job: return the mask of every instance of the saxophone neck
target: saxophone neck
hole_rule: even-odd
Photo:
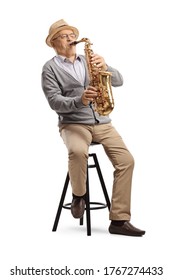
[[[88,38],[82,38],[81,40],[75,41],[69,44],[72,45],[77,45],[78,43],[85,42],[87,44],[92,45],[92,44]]]

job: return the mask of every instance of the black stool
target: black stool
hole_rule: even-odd
[[[94,164],[88,164],[87,167],[87,171],[86,190],[86,208],[85,206],[86,214],[87,234],[89,237],[91,234],[91,225],[90,210],[94,210],[101,209],[108,207],[109,211],[110,209],[110,202],[109,198],[105,184],[100,167],[97,157],[96,153],[89,153],[89,157],[93,157]],[[90,199],[89,180],[89,168],[96,168],[97,172],[100,182],[105,199],[106,203],[96,202],[91,202]],[[71,203],[68,203],[64,204],[64,202],[66,194],[70,179],[69,177],[69,173],[67,173],[66,179],[64,185],[58,208],[53,227],[52,231],[56,231],[60,217],[62,209],[63,208],[67,209],[71,209]],[[83,216],[80,220],[80,225],[83,225]],[[96,145],[100,144],[98,143],[93,143],[92,141],[91,146]]]

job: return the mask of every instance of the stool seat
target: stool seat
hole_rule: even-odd
[[[93,158],[94,164],[87,164],[87,170],[86,191],[86,197],[85,201],[86,205],[85,208],[86,215],[87,231],[87,235],[90,236],[91,234],[91,223],[90,210],[97,210],[105,208],[108,208],[110,211],[110,201],[106,187],[102,174],[98,160],[96,153],[89,153],[88,158],[91,157]],[[90,201],[90,197],[89,178],[89,169],[92,168],[96,168],[97,172],[105,199],[105,203],[99,202],[94,202]],[[63,190],[61,196],[57,212],[53,226],[52,231],[56,231],[59,221],[62,209],[62,208],[67,209],[71,209],[71,203],[64,203],[65,198],[70,179],[69,177],[69,173],[67,172]],[[98,145],[100,144],[96,142],[91,142],[90,146]],[[80,225],[83,225],[83,216],[80,220]]]

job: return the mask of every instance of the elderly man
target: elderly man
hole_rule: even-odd
[[[70,25],[62,19],[51,25],[46,41],[47,45],[55,50],[56,55],[43,65],[42,78],[42,87],[49,104],[52,109],[58,114],[60,134],[67,148],[69,157],[69,172],[72,189],[72,197],[71,212],[74,218],[82,218],[85,207],[86,177],[88,150],[92,141],[102,144],[104,149],[114,168],[115,168],[110,213],[109,217],[111,221],[109,228],[110,234],[120,234],[132,236],[142,236],[146,232],[134,227],[130,222],[131,214],[130,210],[131,188],[134,160],[124,143],[121,137],[112,124],[109,115],[104,116],[97,113],[93,108],[93,102],[98,94],[98,88],[90,84],[88,73],[88,69],[85,56],[76,54],[76,46],[72,43],[79,37],[79,32],[77,28]],[[123,82],[121,74],[114,68],[106,64],[104,58],[96,54],[92,54],[90,63],[97,69],[111,72],[112,76],[112,87],[122,86]]]

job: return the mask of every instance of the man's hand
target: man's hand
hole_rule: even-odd
[[[89,86],[88,86],[86,90],[84,92],[82,96],[82,103],[86,106],[91,102],[97,97],[97,89],[95,87]]]
[[[106,62],[105,62],[104,58],[97,54],[92,54],[91,63],[97,67],[99,71],[101,70],[106,71],[108,67],[107,66]]]

